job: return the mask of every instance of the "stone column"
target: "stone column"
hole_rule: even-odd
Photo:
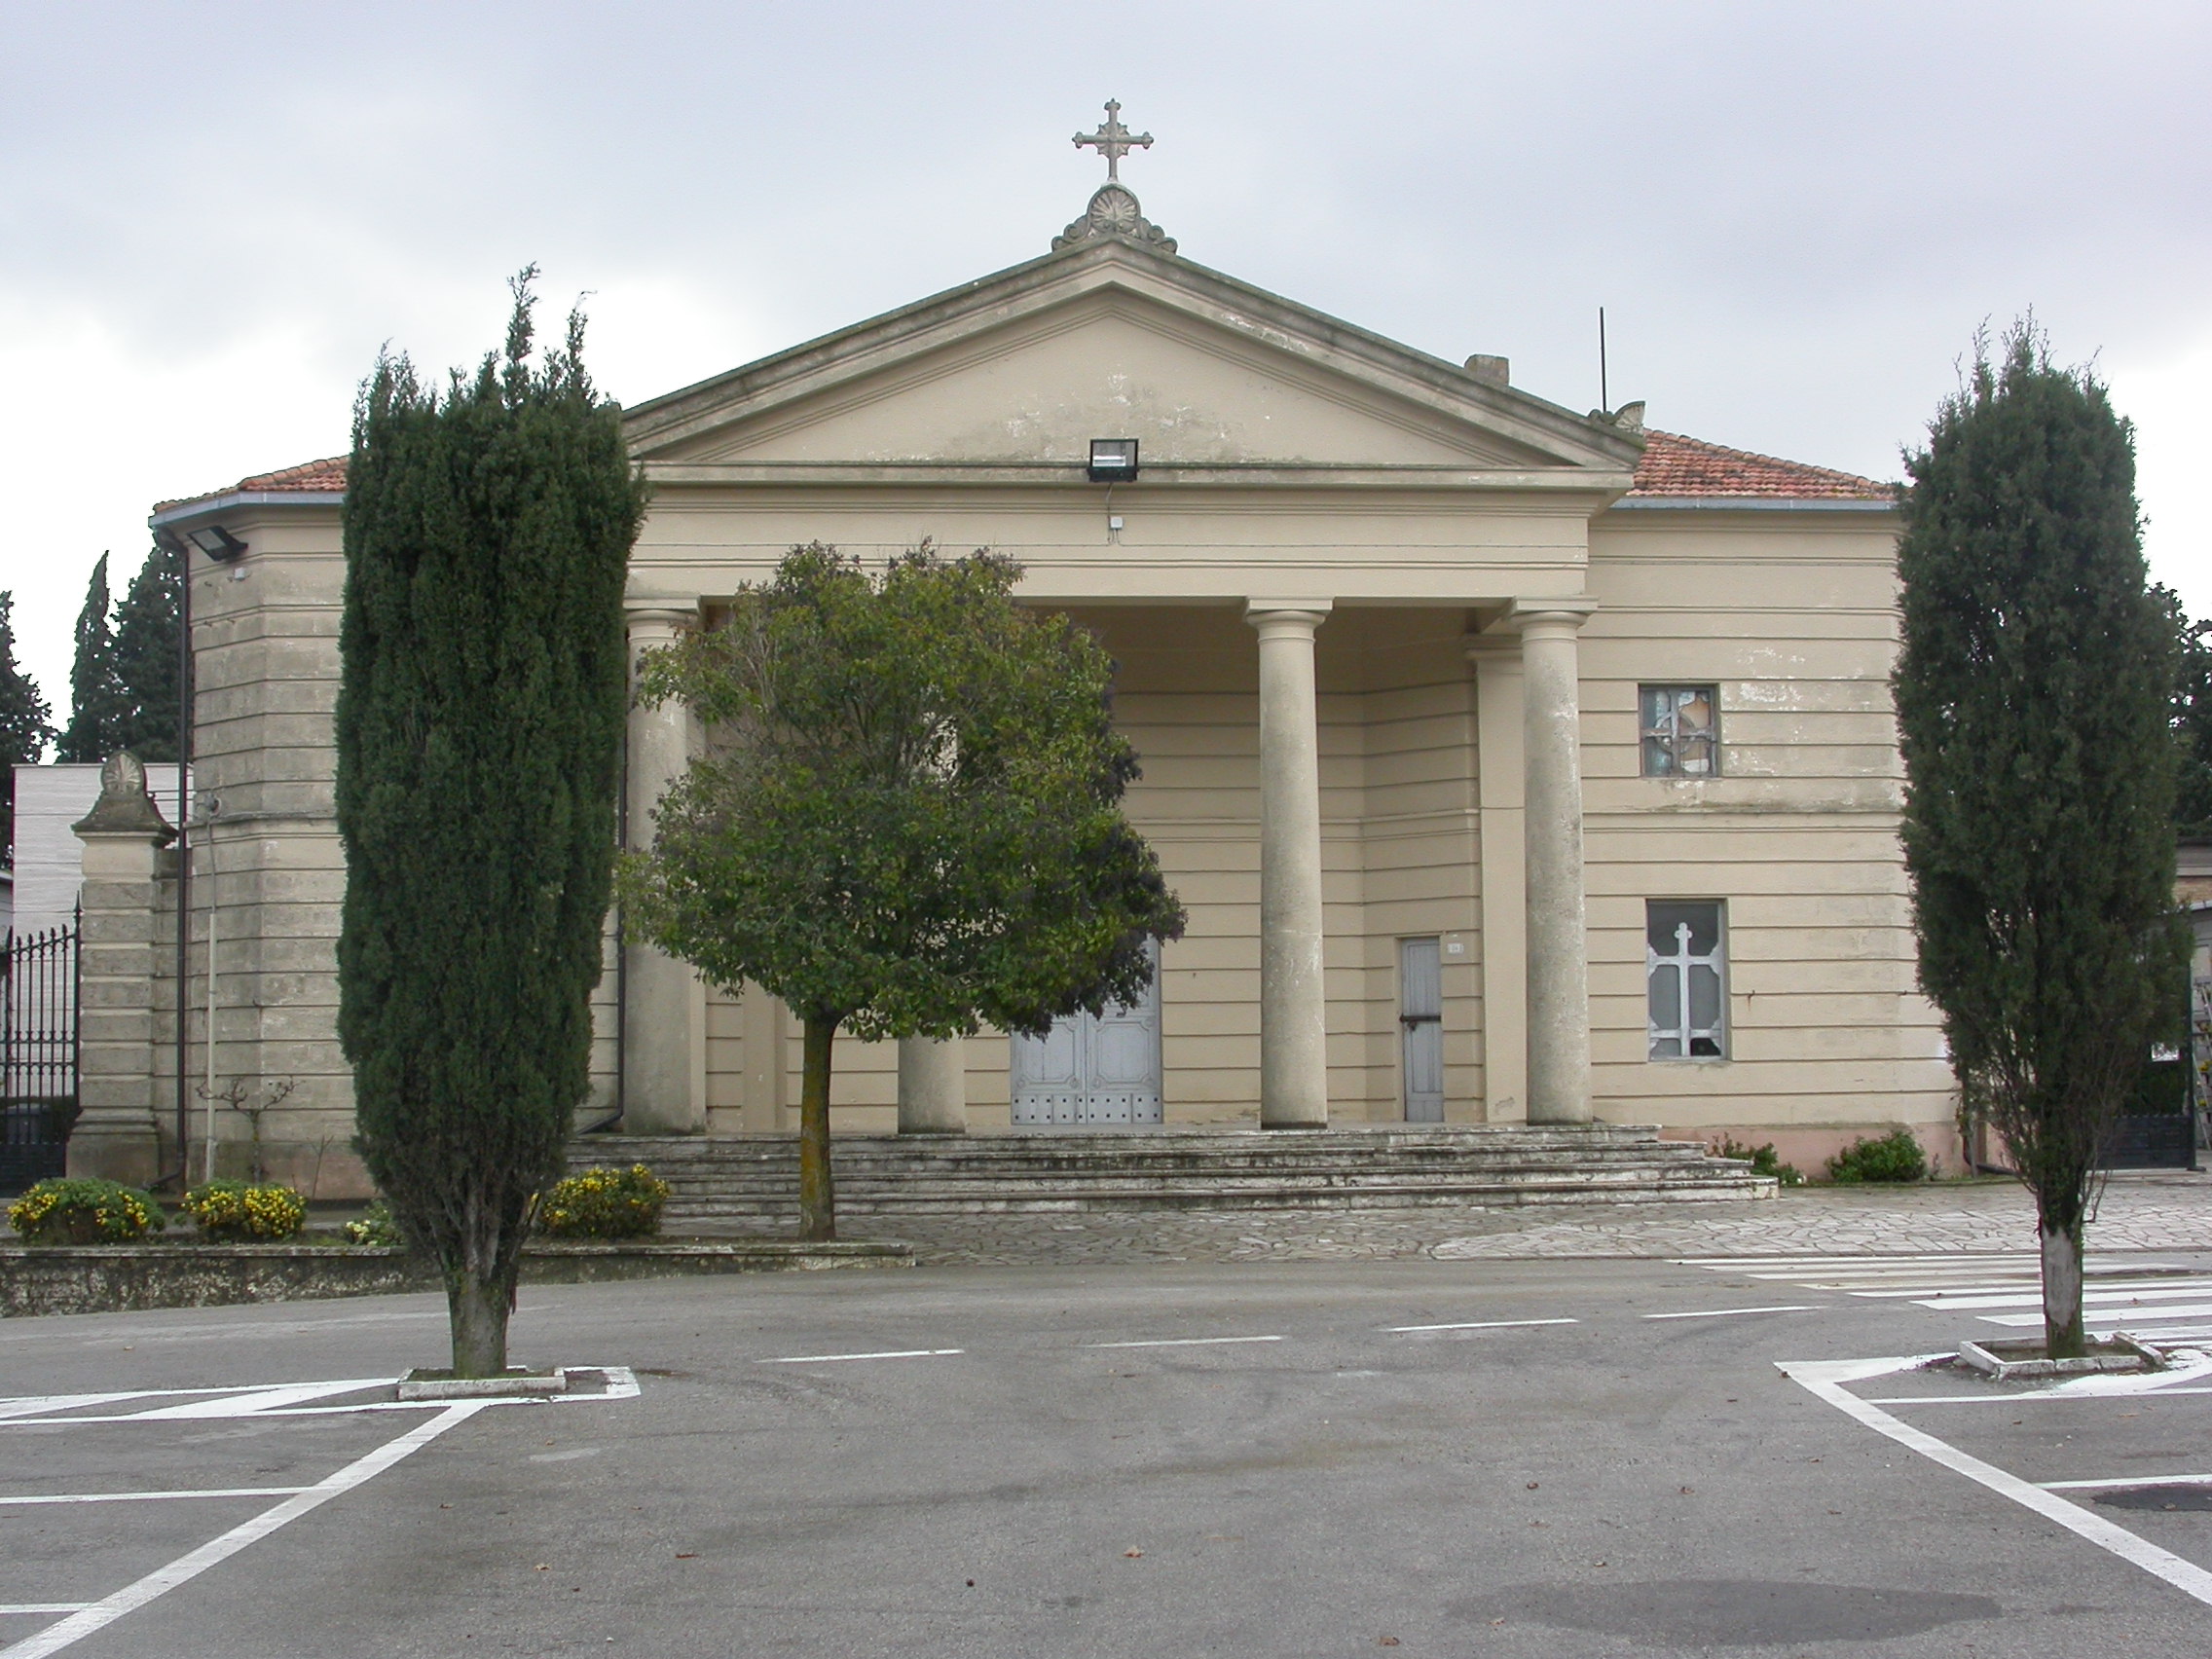
[[[1519,641],[1509,635],[1471,638],[1465,649],[1476,675],[1481,941],[1485,1122],[1522,1123],[1527,1117],[1527,886],[1524,819],[1524,713]]]
[[[71,827],[83,843],[78,1025],[80,1046],[79,1100],[82,1108],[67,1147],[67,1172],[73,1176],[96,1176],[145,1187],[161,1177],[163,1141],[155,1101],[156,956],[171,942],[157,939],[158,852],[176,835],[148,795],[143,765],[129,754],[118,754],[103,762],[100,794],[91,813]]]
[[[925,1038],[902,1039],[898,1046],[898,1131],[902,1134],[966,1134],[967,1128],[963,1042],[958,1039],[936,1041]]]
[[[1319,1128],[1328,1125],[1328,1094],[1323,940],[1324,934],[1314,635],[1332,608],[1330,600],[1254,600],[1247,603],[1246,618],[1259,634],[1259,732],[1261,774],[1261,1121],[1264,1127]]]
[[[1533,1124],[1583,1124],[1592,1120],[1578,690],[1578,632],[1595,607],[1593,600],[1518,600],[1508,617],[1521,636],[1523,666],[1528,977],[1528,1121]]]
[[[625,942],[623,1128],[633,1134],[701,1133],[706,1124],[704,986],[692,966],[643,943]],[[690,757],[692,715],[684,705],[673,701],[650,709],[633,703],[628,719],[626,752],[626,844],[633,848],[650,847],[655,833],[653,812],[664,791],[685,771]],[[697,625],[695,606],[632,605],[627,611],[633,684],[641,652],[672,643],[682,629]]]

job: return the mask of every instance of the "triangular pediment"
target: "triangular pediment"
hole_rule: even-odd
[[[1604,425],[1167,254],[1114,239],[1035,261],[630,410],[629,434],[640,460],[682,467],[887,464],[1024,467],[1080,462],[1091,437],[1138,437],[1147,467],[1582,469],[1610,474],[1634,463],[1635,440]]]

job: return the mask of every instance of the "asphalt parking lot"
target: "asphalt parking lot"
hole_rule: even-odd
[[[442,1355],[443,1306],[426,1297],[9,1321],[0,1343],[0,1659],[36,1655],[789,1654],[1656,1654],[1727,1652],[2034,1655],[2111,1642],[2142,1655],[2202,1654],[2211,1639],[2212,1528],[2212,1376],[2177,1369],[2154,1386],[1993,1387],[1912,1363],[2021,1315],[2025,1260],[1988,1253],[1885,1261],[1436,1261],[924,1270],[529,1289],[516,1319],[516,1357],[577,1367],[576,1392],[559,1404],[401,1408],[388,1380]],[[2093,1263],[2099,1323],[2212,1337],[2212,1256],[2120,1254]]]

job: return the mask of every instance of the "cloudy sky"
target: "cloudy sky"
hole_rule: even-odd
[[[2212,525],[2200,463],[2212,441],[2212,8],[2198,3],[1629,4],[1413,3],[759,4],[745,0],[309,5],[0,0],[0,487],[10,520],[0,584],[14,589],[23,661],[64,705],[71,625],[92,559],[111,548],[122,578],[144,557],[148,504],[346,448],[350,395],[384,341],[435,367],[472,359],[499,337],[508,273],[536,260],[555,310],[588,291],[591,364],[605,388],[632,402],[1038,253],[1082,205],[1101,169],[1067,141],[1112,94],[1160,141],[1124,173],[1186,255],[1455,360],[1478,350],[1510,355],[1518,385],[1579,409],[1598,402],[1595,311],[1607,308],[1614,401],[1646,397],[1653,424],[1746,448],[1893,478],[1980,324],[2035,310],[2063,359],[2095,362],[2137,425],[2152,563],[2200,615],[2212,613]]]

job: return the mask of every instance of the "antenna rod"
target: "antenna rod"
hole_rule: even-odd
[[[1601,364],[1601,410],[1610,413],[1609,385],[1607,373],[1605,320],[1604,308],[1601,306],[1598,311],[1600,354]]]

